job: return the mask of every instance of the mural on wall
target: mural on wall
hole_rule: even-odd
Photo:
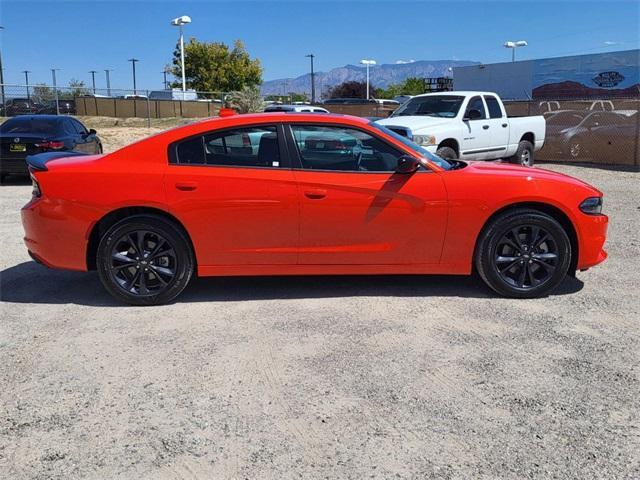
[[[537,99],[546,98],[553,98],[636,97],[640,96],[640,50],[627,51],[536,60],[532,60],[532,96]]]

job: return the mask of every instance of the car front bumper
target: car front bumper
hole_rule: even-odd
[[[603,262],[608,256],[604,248],[608,226],[608,217],[605,215],[584,215],[583,213],[579,226],[579,253],[577,265],[577,270],[584,270]]]

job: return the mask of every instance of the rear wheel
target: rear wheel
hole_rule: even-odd
[[[134,305],[155,305],[169,302],[179,295],[187,285],[194,271],[194,259],[189,242],[183,232],[169,221],[159,216],[147,215],[137,215],[125,219],[112,226],[103,236],[98,247],[97,258],[97,267],[100,279],[107,291],[119,300]]]
[[[571,260],[571,245],[567,234],[561,225],[552,217],[536,210],[524,209],[514,209],[498,216],[481,233],[476,250],[475,263],[478,272],[486,284],[501,295],[518,298],[533,298],[545,295],[558,286],[567,274]]]
[[[458,156],[456,152],[453,148],[444,146],[437,149],[436,154],[440,157],[446,160],[457,160]]]
[[[528,141],[524,140],[519,143],[518,148],[515,154],[508,159],[512,163],[519,164],[523,166],[534,166],[534,147],[532,143]]]

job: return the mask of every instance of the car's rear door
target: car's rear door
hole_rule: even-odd
[[[500,102],[496,96],[492,95],[484,95],[484,99],[487,105],[488,117],[483,124],[482,127],[487,133],[490,140],[489,147],[489,151],[486,158],[494,159],[504,157],[506,153],[509,142],[509,122],[506,113],[501,106]]]
[[[411,174],[395,173],[397,161],[404,153],[373,134],[353,127],[318,123],[314,124],[291,124],[287,134],[296,179],[299,185],[301,209],[299,264],[364,265],[435,264],[439,262],[445,230],[447,210],[446,192],[439,173],[424,170]]]
[[[196,252],[199,267],[208,266],[296,264],[297,260],[299,218],[298,191],[290,168],[282,134],[282,127],[274,123],[219,130],[187,138],[169,146],[169,165],[165,179],[166,194],[171,210],[184,224],[190,233]]]

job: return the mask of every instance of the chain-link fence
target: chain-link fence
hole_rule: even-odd
[[[200,118],[215,116],[223,104],[228,98],[229,94],[224,92],[204,92],[173,90],[155,90],[95,89],[84,87],[56,87],[45,85],[0,85],[0,116],[12,116],[22,114],[67,114],[83,116],[101,116],[126,118],[133,117],[153,119],[173,117]]]
[[[630,98],[548,99],[531,101],[506,101],[505,105],[509,116],[544,115],[546,122],[546,134],[544,148],[536,154],[539,161],[585,162],[631,166],[636,169],[640,168],[640,97]],[[57,87],[42,85],[0,85],[0,116],[12,116],[20,114],[60,114],[128,118],[146,118],[151,126],[151,119],[177,117],[188,118],[202,118],[216,116],[231,94],[220,92],[204,92],[173,90],[136,90]],[[393,111],[392,107],[373,102],[359,105],[322,105],[331,112],[367,117],[386,117]]]
[[[569,162],[585,162],[601,164],[610,164],[640,167],[640,97],[632,98],[549,99],[530,101],[505,102],[506,111],[510,116],[543,115],[546,121],[546,131],[544,148],[536,154],[538,160]]]

